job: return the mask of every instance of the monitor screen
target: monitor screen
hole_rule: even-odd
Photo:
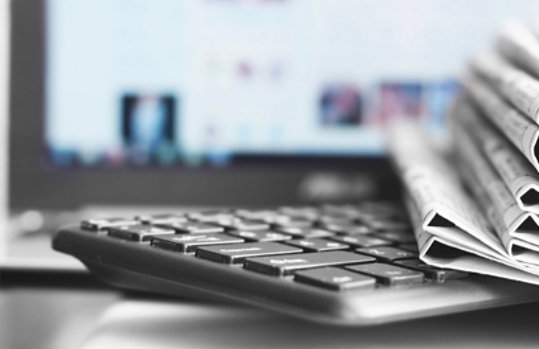
[[[55,167],[173,166],[227,166],[239,158],[264,159],[275,155],[296,158],[315,157],[376,157],[384,154],[383,125],[393,118],[416,118],[443,135],[445,110],[458,89],[456,78],[468,56],[489,41],[503,18],[513,16],[532,19],[539,8],[539,3],[527,1],[489,1],[309,0],[48,0],[46,11],[46,41],[45,136],[47,163]]]

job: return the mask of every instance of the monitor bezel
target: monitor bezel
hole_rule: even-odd
[[[73,208],[93,204],[116,205],[261,205],[297,202],[297,186],[305,176],[314,171],[374,174],[375,179],[385,182],[393,177],[387,158],[383,156],[332,157],[326,156],[288,157],[278,156],[252,159],[237,162],[223,168],[208,167],[194,168],[183,167],[127,168],[56,168],[46,161],[46,147],[44,134],[45,96],[46,1],[39,0],[11,1],[9,105],[9,205],[11,209],[41,208]]]

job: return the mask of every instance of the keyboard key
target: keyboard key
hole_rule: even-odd
[[[304,249],[309,252],[322,252],[326,251],[348,249],[350,245],[343,244],[338,242],[321,239],[300,239],[298,240],[292,240],[285,242],[289,245],[296,246]]]
[[[338,223],[335,222],[331,223],[322,223],[321,226],[323,228],[329,230],[338,234],[348,235],[365,234],[373,233],[374,230],[364,225],[351,222],[347,223]]]
[[[188,222],[188,218],[187,217],[183,215],[165,214],[162,214],[158,215],[141,215],[136,217],[136,219],[145,224],[159,224],[172,223],[177,222],[184,223]]]
[[[374,278],[342,269],[333,267],[327,267],[329,268],[313,269],[304,271],[300,271],[295,274],[294,280],[301,282],[334,290],[361,289],[371,289],[375,287],[376,281]]]
[[[342,234],[347,235],[354,235],[371,234],[376,232],[371,228],[363,224],[361,224],[355,223],[355,225]]]
[[[417,258],[417,254],[412,252],[389,246],[382,246],[378,247],[374,247],[357,249],[356,252],[368,255],[376,258],[380,260],[388,262],[392,262],[397,260]]]
[[[341,206],[332,208],[326,205],[325,207],[324,205],[324,213],[336,216],[347,217],[347,218],[352,220],[356,220],[362,216],[362,212],[352,205]]]
[[[114,218],[108,218],[106,219],[91,219],[85,220],[81,222],[81,228],[85,230],[98,231],[102,231],[112,227],[118,227],[132,225],[136,225],[141,223],[134,219]]]
[[[163,234],[173,235],[175,230],[169,229],[165,229],[153,226],[138,224],[140,225],[134,225],[119,227],[113,227],[108,229],[108,234],[109,236],[125,240],[134,241],[144,241],[149,240],[152,236],[157,235],[165,235]]]
[[[339,242],[350,245],[354,247],[367,247],[386,246],[394,244],[387,240],[371,236],[361,235],[355,235],[353,236],[340,236],[330,237],[331,240]]]
[[[401,265],[405,267],[423,272],[429,279],[432,279],[438,282],[444,282],[449,279],[453,279],[465,277],[469,274],[465,272],[454,270],[437,268],[424,263],[418,259],[413,260],[407,260],[397,261],[396,264]]]
[[[408,285],[420,283],[424,282],[424,275],[422,272],[388,264],[378,263],[370,263],[370,264],[347,266],[346,268],[353,271],[376,278],[380,283],[392,286]]]
[[[354,224],[353,220],[347,217],[328,215],[322,215],[318,217],[317,217],[316,221],[320,224],[332,224],[350,225]]]
[[[152,236],[151,241],[151,245],[159,248],[182,252],[193,252],[200,246],[226,244],[244,243],[244,239],[224,234],[174,234],[172,235],[160,235]]]
[[[288,275],[297,270],[314,268],[328,266],[334,266],[351,264],[366,263],[374,261],[374,258],[349,252],[337,251],[332,252],[314,253],[307,253],[291,255],[251,258],[244,259],[244,268],[266,274],[273,275]]]
[[[404,230],[402,231],[387,231],[376,233],[376,236],[398,243],[415,243],[416,241],[415,235],[414,235],[412,231]]]
[[[274,225],[291,220],[293,218],[290,216],[286,215],[279,212],[275,212],[275,214],[262,217],[261,217],[257,220],[260,220],[268,224]]]
[[[398,247],[418,254],[419,252],[418,247],[416,242],[411,243],[399,244]]]
[[[249,231],[260,230],[267,230],[271,227],[269,224],[261,221],[249,220],[239,218],[235,218],[230,220],[215,222],[224,227],[229,229]]]
[[[302,217],[298,217],[294,216],[281,214],[272,222],[272,225],[278,228],[286,228],[284,227],[293,228],[311,228],[314,224],[314,220]]]
[[[210,223],[216,223],[220,221],[230,220],[236,218],[236,216],[230,212],[225,210],[220,211],[213,211],[193,212],[186,213],[188,218],[199,222]]]
[[[233,245],[215,246],[201,247],[196,250],[195,255],[200,258],[211,260],[216,262],[230,264],[243,262],[244,259],[249,257],[273,255],[300,253],[304,251],[298,248],[277,243],[267,242],[260,243],[249,243]]]
[[[243,238],[247,241],[254,242],[270,242],[283,241],[291,239],[293,237],[290,235],[281,233],[273,231],[269,231],[232,231],[228,232],[228,234],[242,238]]]
[[[330,237],[335,235],[335,234],[325,229],[313,228],[288,227],[279,229],[280,232],[291,235],[295,237],[304,238],[317,238]]]
[[[199,234],[203,234],[220,233],[225,231],[224,228],[213,224],[196,222],[171,222],[169,223],[161,224],[157,224],[156,227],[160,227],[166,229],[172,229],[178,233]]]
[[[309,228],[313,226],[314,222],[309,220],[292,218],[294,219],[275,222],[273,225],[278,228]]]

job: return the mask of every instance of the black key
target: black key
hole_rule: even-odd
[[[243,238],[247,241],[254,242],[262,242],[279,241],[283,241],[291,239],[293,237],[290,235],[281,233],[273,231],[231,231],[227,234]]]
[[[286,275],[290,274],[294,271],[304,269],[310,269],[319,267],[344,265],[351,264],[366,263],[374,261],[374,258],[349,252],[339,251],[334,252],[312,253],[307,253],[291,255],[251,258],[244,259],[244,268],[266,274],[275,275]]]
[[[278,231],[291,235],[295,237],[306,238],[315,238],[330,237],[335,235],[334,233],[324,229],[314,228],[286,227],[288,228],[282,228]]]
[[[274,212],[276,213],[272,215],[268,215],[264,217],[259,218],[259,220],[263,221],[263,222],[274,225],[288,221],[292,219],[292,217],[279,212]]]
[[[365,225],[361,225],[351,222],[330,222],[328,223],[321,223],[321,227],[330,231],[340,234],[360,234],[363,232],[367,233]]]
[[[288,216],[280,216],[272,223],[275,227],[282,228],[309,228],[313,226],[314,225],[314,221],[312,220],[300,217]]]
[[[186,223],[178,222],[172,222],[170,223],[160,224],[156,224],[157,227],[168,229],[172,229],[178,233],[200,234],[204,234],[219,233],[226,231],[224,228],[213,224],[197,222],[184,222]]]
[[[215,211],[193,212],[187,213],[188,218],[196,221],[208,223],[215,223],[220,221],[231,220],[237,217],[229,211],[221,210],[223,211]]]
[[[321,252],[335,250],[339,250],[348,249],[350,245],[343,244],[335,241],[331,241],[322,239],[300,239],[298,240],[292,240],[285,242],[289,245],[296,246],[310,252]]]
[[[423,272],[427,277],[434,280],[438,282],[444,282],[449,279],[453,279],[465,277],[468,275],[466,272],[454,270],[447,269],[443,269],[435,267],[428,265],[417,259],[412,260],[407,260],[397,261],[396,264],[401,265],[405,267]]]
[[[85,230],[98,231],[102,231],[112,227],[118,227],[132,225],[136,225],[140,223],[134,219],[115,218],[97,219],[93,219],[85,220],[81,222],[81,228]]]
[[[235,218],[230,220],[222,220],[215,223],[218,224],[229,229],[240,230],[250,231],[261,230],[267,230],[271,227],[269,224],[261,221],[249,220],[239,218]]]
[[[195,253],[197,257],[214,261],[221,263],[233,264],[234,263],[241,263],[245,258],[259,256],[287,254],[300,253],[304,251],[298,248],[277,243],[267,242],[263,242],[261,243],[249,243],[233,245],[214,246],[202,247],[198,248]]]
[[[376,236],[382,238],[398,243],[415,243],[416,241],[415,235],[414,235],[412,231],[405,230],[403,231],[392,231],[382,232],[376,233]]]
[[[404,285],[409,285],[424,282],[424,275],[422,272],[388,264],[378,263],[370,263],[370,264],[347,266],[347,269],[370,276],[375,277],[380,283],[393,286]]]
[[[333,267],[326,268],[316,269],[296,272],[294,280],[297,281],[335,290],[360,289],[371,289],[375,287],[376,281],[374,278],[342,269]]]
[[[166,214],[160,214],[158,215],[141,215],[136,217],[136,219],[145,224],[162,224],[178,222],[180,223],[184,223],[188,222],[188,218],[184,215]]]
[[[230,244],[240,243],[244,242],[244,239],[223,234],[175,234],[171,235],[162,235],[152,236],[151,241],[151,245],[159,248],[176,251],[185,252],[193,252],[197,247],[209,245]]]
[[[350,245],[354,247],[367,247],[386,246],[394,244],[387,240],[371,236],[363,235],[355,235],[353,236],[340,236],[330,237],[331,240],[339,242]]]
[[[379,247],[374,247],[357,249],[356,252],[368,255],[376,258],[383,261],[392,262],[397,260],[417,258],[417,254],[412,252],[389,246],[381,246]]]
[[[354,235],[371,234],[375,232],[373,229],[363,224],[361,224],[355,223],[353,227],[351,227],[347,230],[340,234],[349,235]]]
[[[152,236],[157,235],[165,235],[163,234],[173,235],[175,230],[169,229],[165,229],[153,226],[138,224],[140,225],[134,225],[119,227],[113,227],[108,229],[108,234],[109,236],[125,240],[134,241],[142,241],[149,240]]]

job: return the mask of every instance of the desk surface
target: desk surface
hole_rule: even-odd
[[[121,297],[112,291],[88,290],[73,290],[44,288],[24,288],[0,288],[0,348],[5,349],[69,349],[77,348],[92,330],[103,312]]]
[[[15,288],[0,289],[0,329],[1,347],[6,349],[63,348],[105,349],[112,348],[274,348],[350,348],[367,347],[454,348],[458,347],[475,348],[536,348],[539,344],[539,304],[527,305],[469,313],[369,328],[344,328],[323,326],[265,312],[239,307],[199,305],[193,303],[141,300],[123,297],[113,291],[95,290],[90,291],[49,289]]]

